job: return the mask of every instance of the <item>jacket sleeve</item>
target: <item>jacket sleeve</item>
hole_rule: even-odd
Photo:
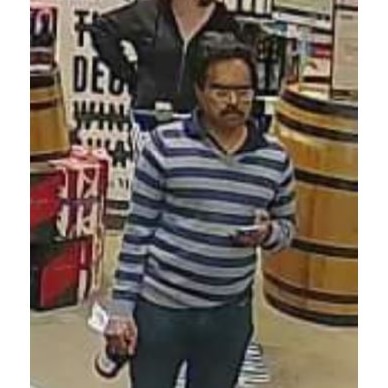
[[[137,0],[133,3],[119,8],[104,14],[95,19],[90,28],[90,33],[93,47],[97,52],[100,58],[110,69],[113,75],[118,78],[129,84],[131,91],[135,85],[136,67],[135,63],[129,61],[124,52],[122,44],[123,39],[134,43],[137,39],[139,32],[139,28],[137,6]]]
[[[156,228],[163,204],[164,196],[164,162],[162,142],[155,132],[147,139],[137,163],[131,188],[132,192],[129,215],[124,230],[123,240],[114,277],[112,299],[109,310],[110,315],[117,315],[122,316],[131,315],[136,303],[143,277],[149,242]]]
[[[262,244],[263,249],[272,253],[279,251],[289,246],[295,234],[296,228],[296,204],[294,171],[292,163],[288,156],[284,164],[284,168],[278,188],[273,201],[270,206],[269,212],[272,222],[272,226],[270,234]]]

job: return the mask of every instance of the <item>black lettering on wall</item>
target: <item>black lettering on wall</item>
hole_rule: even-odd
[[[90,129],[92,124],[100,130],[106,130],[111,131],[117,128],[120,132],[125,131],[130,131],[132,127],[132,123],[129,104],[120,104],[100,102],[96,102],[92,100],[75,100],[73,103],[73,119],[75,123],[75,130],[79,130],[83,128]]]
[[[87,88],[88,62],[86,56],[76,55],[73,59],[73,91],[76,92],[85,92]]]
[[[105,79],[104,78],[105,73],[101,62],[97,57],[93,57],[92,59],[92,63],[91,90],[93,93],[99,94],[103,94],[104,93],[104,89],[103,87]]]
[[[74,11],[74,16],[76,20],[74,26],[74,31],[76,32],[77,36],[77,44],[79,47],[83,47],[85,43],[85,33],[88,32],[88,24],[86,21],[87,16],[91,13],[87,10],[83,10],[77,9],[75,10]]]
[[[124,92],[124,88],[126,84],[120,79],[111,75],[109,78],[109,92],[113,95],[117,96],[122,94]]]

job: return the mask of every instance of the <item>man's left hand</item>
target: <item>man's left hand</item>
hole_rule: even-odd
[[[239,245],[255,247],[260,246],[265,239],[267,239],[271,232],[272,228],[270,219],[265,221],[261,221],[260,224],[256,225],[254,229],[246,232],[237,232],[237,234],[233,236],[234,241],[236,241]]]

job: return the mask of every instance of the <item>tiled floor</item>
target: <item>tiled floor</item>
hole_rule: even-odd
[[[257,336],[264,348],[265,357],[271,376],[271,383],[258,384],[258,388],[357,388],[357,329],[332,329],[310,324],[284,316],[266,305],[259,292],[255,304],[256,310],[255,319]],[[37,388],[127,388],[127,380],[124,372],[118,379],[108,383],[95,375],[92,366],[93,355],[97,352],[101,343],[99,336],[91,332],[86,325],[86,318],[88,314],[88,305],[46,313],[31,312],[31,383]],[[107,256],[105,269],[107,282],[104,287],[107,287],[112,273],[113,264],[119,244],[119,237],[110,235],[107,240]]]

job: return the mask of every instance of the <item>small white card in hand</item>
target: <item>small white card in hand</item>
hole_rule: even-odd
[[[89,317],[87,322],[89,327],[101,334],[103,334],[108,323],[109,318],[107,313],[98,303],[94,303],[92,309],[90,317]]]

